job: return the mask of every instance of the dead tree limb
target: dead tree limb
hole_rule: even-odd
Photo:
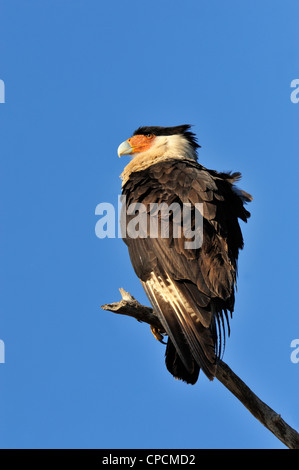
[[[259,421],[281,441],[290,449],[299,449],[299,435],[297,431],[292,428],[273,410],[256,396],[252,391],[223,361],[220,361],[217,367],[216,378],[232,393],[237,397],[240,401],[251,413]],[[133,317],[140,322],[144,322],[150,325],[155,336],[159,339],[159,332],[165,334],[164,330],[158,318],[155,314],[152,308],[141,305],[136,299],[122,289],[120,289],[122,300],[114,303],[102,306],[103,309],[116,313]]]

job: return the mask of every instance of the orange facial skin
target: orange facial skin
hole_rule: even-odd
[[[155,137],[155,135],[151,134],[149,135],[136,135],[128,139],[127,142],[132,146],[133,150],[131,153],[143,152],[149,149],[150,149],[151,146]]]

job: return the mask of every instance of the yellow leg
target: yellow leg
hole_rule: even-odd
[[[160,342],[164,344],[167,344],[163,341],[164,337],[160,332],[162,330],[160,330],[155,327],[151,325],[150,324],[151,331],[155,338]]]

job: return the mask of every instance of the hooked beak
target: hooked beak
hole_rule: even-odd
[[[123,155],[127,155],[132,153],[134,149],[129,143],[128,141],[125,141],[121,143],[118,148],[118,156],[121,157]]]

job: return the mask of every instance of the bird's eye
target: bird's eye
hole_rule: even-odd
[[[148,134],[147,133],[146,138],[150,139],[153,138],[153,134]]]

